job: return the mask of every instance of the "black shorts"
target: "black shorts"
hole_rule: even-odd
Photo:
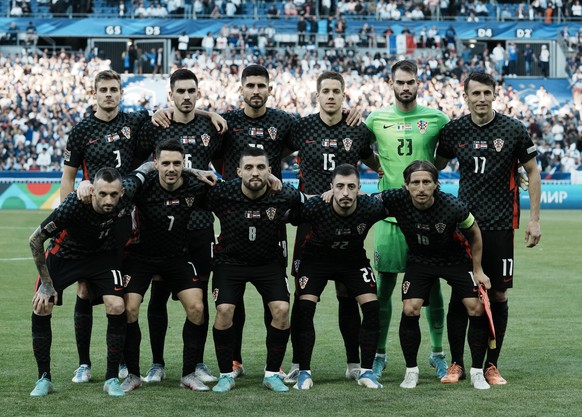
[[[504,230],[502,231],[481,231],[483,242],[482,266],[486,275],[490,278],[492,289],[503,291],[513,287],[514,253],[514,230]]]
[[[213,226],[210,226],[209,228],[197,230],[189,230],[189,240],[188,249],[190,258],[194,264],[200,277],[207,280],[211,271],[211,264],[213,252],[213,247],[215,243],[215,238]]]
[[[311,225],[306,223],[304,224],[300,224],[296,229],[296,234],[293,252],[293,256],[292,267],[291,272],[294,277],[297,278],[300,267],[301,260],[303,251],[303,247],[305,240],[311,229]]]
[[[186,255],[162,260],[146,260],[140,257],[130,255],[125,259],[122,270],[123,277],[127,282],[125,293],[138,293],[143,297],[147,290],[151,282],[153,275],[159,275],[168,285],[172,291],[174,297],[180,292],[187,289],[196,288],[200,288],[204,290],[207,286],[198,277],[195,265],[190,261]]]
[[[46,258],[46,262],[50,276],[53,282],[53,286],[58,293],[58,300],[57,305],[62,305],[63,295],[63,291],[68,287],[80,280],[86,281],[91,301],[98,299],[105,295],[123,296],[124,292],[124,285],[118,262],[118,255],[116,251],[110,251],[90,255],[82,259],[64,259],[49,252]],[[40,278],[38,278],[35,287],[35,292],[41,284]]]
[[[372,269],[368,260],[364,262],[355,262],[347,265],[336,262],[321,262],[312,258],[304,258],[301,263],[298,278],[295,277],[296,291],[299,296],[308,294],[320,297],[328,281],[330,280],[344,284],[351,299],[363,294],[376,294],[376,280]]]
[[[472,276],[472,264],[468,263],[459,265],[449,266],[439,266],[410,263],[408,263],[402,284],[402,300],[417,298],[428,302],[431,289],[435,281],[441,278],[445,279],[452,289],[456,299],[473,298],[478,297],[478,287]]]
[[[225,304],[232,304],[236,305],[242,298],[244,294],[247,281],[252,283],[261,295],[265,304],[274,301],[284,301],[289,302],[289,289],[285,266],[278,264],[272,264],[253,266],[227,265],[221,264],[214,266],[212,284],[213,291],[212,294],[216,305]]]

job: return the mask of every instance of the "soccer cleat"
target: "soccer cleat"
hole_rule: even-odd
[[[299,364],[294,363],[293,362],[289,371],[283,381],[287,384],[294,384],[297,382],[299,375]]]
[[[298,377],[297,382],[293,387],[294,389],[301,390],[306,390],[310,389],[313,385],[313,381],[311,377],[311,372],[309,371],[304,370],[299,372],[299,376]]]
[[[465,372],[463,368],[456,363],[452,363],[448,369],[446,375],[440,380],[444,384],[451,384],[456,383],[460,380],[465,378]]]
[[[237,361],[233,361],[233,365],[232,369],[233,369],[232,373],[234,378],[238,378],[238,377],[246,375],[246,372],[244,368],[243,364]]]
[[[196,367],[195,372],[195,376],[200,380],[205,383],[216,382],[217,378],[211,374],[211,373],[207,366],[203,363],[199,363]]]
[[[72,382],[77,383],[86,383],[90,382],[91,376],[91,370],[89,365],[83,364],[82,363],[75,371],[74,375],[72,379]]]
[[[403,382],[400,385],[401,388],[410,389],[416,388],[419,378],[419,369],[418,367],[415,367],[411,368],[407,368]]]
[[[41,378],[35,382],[35,388],[31,391],[30,396],[39,397],[46,396],[54,391],[54,387],[51,381],[46,378],[46,373],[41,376]]]
[[[386,363],[387,363],[385,355],[379,356],[377,353],[376,355],[373,362],[373,366],[372,368],[373,372],[376,376],[378,378],[382,376],[382,372],[386,369]]]
[[[121,389],[125,392],[129,392],[141,387],[142,386],[142,382],[141,377],[130,373],[121,385]]]
[[[154,363],[147,372],[145,377],[143,379],[144,382],[160,382],[166,377],[166,373],[165,368],[164,366],[160,364]]]
[[[273,375],[269,377],[264,377],[263,382],[263,386],[268,389],[275,392],[287,392],[290,390],[289,389],[284,383],[278,375]]]
[[[495,365],[489,363],[489,365],[486,369],[484,375],[486,380],[488,384],[493,385],[503,385],[507,384],[507,382],[500,374],[498,370]]]
[[[360,375],[361,371],[361,368],[359,363],[349,363],[348,362],[347,367],[345,374],[346,379],[348,379],[357,380]]]
[[[120,397],[125,395],[125,393],[121,387],[120,383],[118,378],[111,378],[107,380],[106,380],[103,387],[103,391],[109,395],[110,396],[116,397]]]
[[[429,357],[429,362],[430,366],[434,368],[437,376],[441,380],[447,373],[448,366],[445,355],[444,353],[434,354],[436,353],[431,353]]]
[[[212,389],[213,392],[222,393],[231,391],[234,387],[235,385],[235,381],[233,377],[228,375],[221,375],[218,377],[218,381],[217,383]]]
[[[181,387],[188,388],[194,391],[209,391],[210,389],[196,374],[196,372],[194,372],[182,377],[180,383]]]
[[[475,389],[483,390],[490,389],[490,386],[485,379],[482,369],[471,368],[470,373],[470,377],[471,385],[473,385]]]
[[[358,385],[364,386],[368,388],[376,389],[383,388],[383,385],[379,383],[376,376],[373,372],[372,370],[366,370],[365,372],[361,373],[361,374],[357,379]]]
[[[118,371],[118,377],[119,379],[123,379],[127,378],[128,374],[129,374],[127,366],[124,362],[123,362],[119,364]]]

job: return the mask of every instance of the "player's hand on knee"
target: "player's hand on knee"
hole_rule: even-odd
[[[58,294],[51,283],[42,283],[35,294],[32,301],[34,311],[43,314],[49,313],[51,308],[51,304],[57,303],[58,299]]]

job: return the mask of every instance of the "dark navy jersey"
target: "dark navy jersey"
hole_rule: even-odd
[[[127,249],[131,254],[147,259],[160,260],[184,255],[187,251],[189,234],[187,227],[192,211],[198,208],[203,204],[203,199],[209,187],[197,180],[194,176],[187,173],[182,173],[183,183],[179,188],[173,191],[168,191],[160,185],[158,171],[149,174],[139,192],[135,195],[133,200],[136,207],[135,213],[136,233]]]
[[[120,112],[113,120],[107,122],[99,119],[92,115],[84,119],[71,130],[64,154],[64,164],[76,168],[82,167],[84,179],[93,180],[95,173],[102,167],[114,167],[123,175],[130,174],[137,146],[137,135],[140,128],[149,118],[147,111],[133,113]]]
[[[357,167],[358,161],[369,158],[373,153],[371,146],[374,137],[364,123],[358,126],[348,126],[343,117],[342,121],[332,126],[327,125],[322,121],[319,112],[302,118],[296,122],[292,132],[290,150],[299,150],[298,159],[300,170],[300,189],[307,194],[320,194],[330,189],[331,173],[336,166],[346,163]]]
[[[243,149],[248,146],[264,148],[268,156],[272,174],[281,180],[281,155],[284,148],[289,147],[289,142],[291,131],[295,118],[286,112],[268,107],[263,117],[251,118],[245,115],[243,109],[228,112],[222,115],[227,120],[229,128],[223,140],[222,158],[224,165],[222,175],[223,179],[228,180],[238,177],[236,169],[239,165],[240,155]]]
[[[190,168],[208,170],[210,163],[222,146],[222,138],[217,132],[210,119],[203,117],[196,117],[191,122],[186,124],[173,121],[168,128],[155,127],[151,121],[144,124],[139,134],[138,147],[138,157],[145,161],[155,150],[156,145],[160,142],[167,139],[177,139],[185,148],[185,167]],[[194,210],[188,225],[188,230],[201,230],[213,225],[213,217],[210,212],[203,210]]]
[[[114,250],[117,246],[113,227],[118,218],[123,216],[125,212],[131,207],[131,197],[141,185],[141,180],[136,176],[131,175],[123,181],[125,193],[112,213],[101,214],[96,212],[91,204],[85,204],[78,199],[75,192],[71,192],[57,208],[42,222],[41,227],[48,235],[52,237],[47,250],[54,255],[67,259],[81,259],[89,255],[106,251]]]
[[[504,230],[519,228],[519,194],[518,165],[536,157],[537,151],[525,126],[518,120],[495,112],[494,120],[485,125],[479,126],[472,122],[470,114],[448,123],[441,132],[436,154],[449,159],[457,157],[459,164],[460,179],[458,197],[467,203],[482,230]]]
[[[468,243],[457,227],[468,229],[474,222],[473,217],[465,204],[451,194],[436,191],[434,195],[435,200],[433,206],[426,210],[420,210],[414,207],[409,192],[404,189],[384,190],[380,195],[390,216],[395,217],[408,245],[408,262],[441,266],[450,266],[466,263],[470,258],[470,251]]]
[[[332,203],[326,203],[318,196],[310,198],[303,206],[291,212],[290,217],[291,223],[295,225],[307,222],[310,226],[310,230],[303,245],[302,259],[309,257],[334,263],[350,263],[368,259],[363,245],[367,235],[374,223],[386,217],[386,210],[381,201],[373,197],[365,195],[357,195],[357,209],[347,217],[340,216],[333,208]]]
[[[249,265],[260,265],[272,263],[286,264],[283,249],[280,245],[281,237],[281,226],[286,218],[285,214],[288,210],[299,206],[304,200],[303,194],[290,185],[284,185],[281,191],[272,195],[269,192],[257,199],[250,199],[243,194],[241,187],[241,178],[220,183],[211,188],[207,197],[208,208],[213,211],[220,221],[221,231],[217,244],[214,249],[214,264]]]

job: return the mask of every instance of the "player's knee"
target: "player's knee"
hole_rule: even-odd
[[[463,300],[467,310],[467,314],[470,316],[482,316],[484,311],[482,303],[476,298],[467,298]]]
[[[197,302],[187,306],[186,311],[188,320],[198,325],[203,324],[204,320],[204,307],[202,302]]]
[[[508,299],[508,295],[507,290],[502,291],[493,289],[489,291],[489,296],[491,301],[494,302],[499,302],[497,303],[506,302]]]
[[[77,284],[77,296],[82,299],[85,300],[89,299],[89,292],[87,286],[87,284],[83,281],[78,281]]]
[[[112,315],[118,315],[122,314],[125,310],[125,305],[124,301],[122,297],[112,296],[104,296],[103,299],[105,307],[106,313]]]
[[[422,299],[420,302],[416,302],[408,300],[405,301],[411,301],[409,302],[404,302],[403,305],[403,314],[406,316],[420,316],[420,313],[422,305]]]

